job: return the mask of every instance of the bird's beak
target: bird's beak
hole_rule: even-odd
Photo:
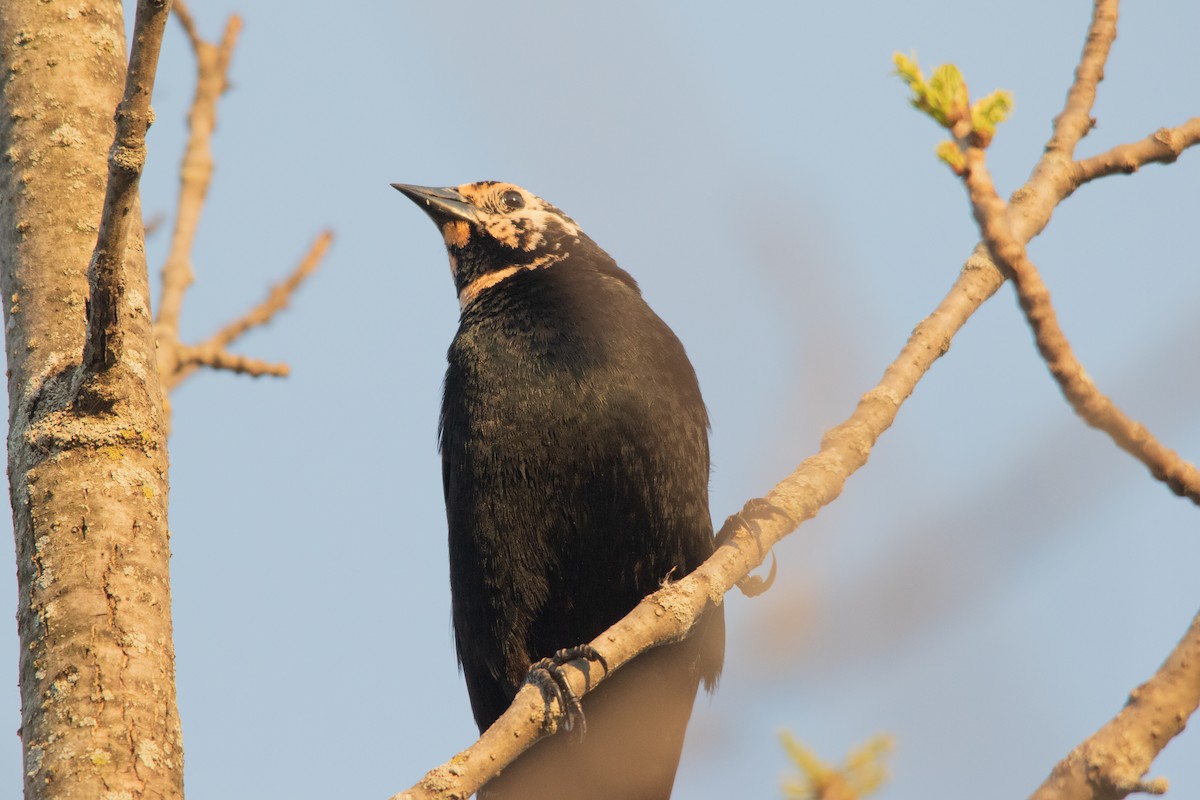
[[[477,216],[475,207],[454,188],[437,188],[393,183],[392,186],[415,202],[438,224],[452,220],[476,221]]]

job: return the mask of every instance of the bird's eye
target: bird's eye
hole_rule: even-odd
[[[501,195],[501,200],[506,211],[513,211],[524,207],[525,202],[521,193],[515,190],[508,190]]]

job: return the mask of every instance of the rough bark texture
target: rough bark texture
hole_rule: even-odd
[[[87,272],[100,218],[115,109],[120,99],[126,67],[121,3],[115,0],[76,3],[11,1],[0,3],[0,69],[4,76],[0,139],[0,281],[3,291],[10,405],[8,463],[19,581],[20,672],[26,797],[116,800],[182,797],[182,748],[175,698],[168,573],[167,456],[139,212],[135,207],[123,269],[125,289],[116,312],[124,346],[116,362],[92,374],[80,367],[86,330]]]

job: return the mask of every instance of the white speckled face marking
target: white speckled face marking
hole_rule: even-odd
[[[566,258],[565,245],[578,242],[581,235],[578,226],[557,208],[514,184],[497,182],[479,182],[456,187],[456,191],[474,208],[475,216],[474,223],[482,227],[482,233],[509,248],[526,254],[540,248],[549,251],[529,261],[509,265],[478,276],[462,287],[458,294],[461,309],[465,309],[485,290],[523,271],[548,267]],[[443,226],[443,237],[450,248],[466,246],[471,234],[462,222],[454,221]],[[452,255],[452,271],[457,273],[455,261]]]
[[[457,191],[477,209],[479,223],[487,233],[505,246],[528,252],[542,245],[548,237],[561,238],[578,238],[579,227],[568,217],[555,207],[540,198],[513,184],[494,182],[459,185]]]
[[[547,268],[580,255],[579,263],[589,268],[605,266],[636,289],[636,285],[560,209],[514,184],[492,181],[481,181],[452,188],[391,184],[415,203],[437,224],[445,244],[461,308],[465,309],[487,290],[518,274]]]

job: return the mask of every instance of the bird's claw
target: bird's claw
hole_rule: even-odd
[[[743,509],[728,517],[717,536],[718,546],[731,539],[739,529],[744,528],[753,535],[757,542],[760,538],[761,532],[760,523],[781,515],[795,526],[796,520],[786,510],[764,498],[754,498],[746,503]],[[777,563],[772,552],[772,564],[768,575],[765,579],[754,576],[747,576],[736,584],[745,596],[752,597],[765,593],[775,581]]]
[[[541,659],[530,667],[526,680],[540,689],[548,704],[550,700],[556,701],[564,714],[563,724],[566,731],[578,730],[581,740],[586,733],[586,721],[579,696],[570,686],[563,668],[565,664],[576,660],[597,661],[608,672],[607,660],[594,647],[585,644],[569,648],[560,649],[551,657]]]
[[[738,589],[747,597],[756,597],[768,591],[775,581],[777,569],[777,561],[773,550],[771,553],[772,563],[767,576],[765,579],[755,575],[748,575],[737,582]]]

